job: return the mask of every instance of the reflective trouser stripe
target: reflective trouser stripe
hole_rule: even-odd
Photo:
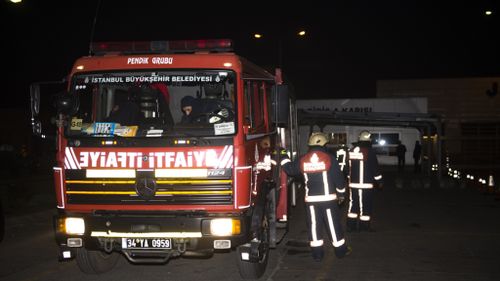
[[[323,245],[323,240],[318,240],[317,234],[316,229],[317,231],[317,226],[315,210],[314,206],[309,206],[309,207],[311,215],[310,214],[311,218],[311,231],[312,241],[310,241],[310,246],[313,247],[317,247]]]
[[[356,218],[358,217],[357,213],[355,213],[352,211],[354,203],[353,201],[353,197],[352,193],[357,191],[358,197],[357,199],[359,207],[358,213],[359,211],[360,216],[363,216],[363,189],[351,189],[351,191],[349,199],[348,218]]]
[[[360,189],[358,189],[359,203],[359,211],[360,217],[363,216],[363,191]]]
[[[354,214],[355,213],[352,213],[353,202],[353,198],[352,195],[353,191],[352,188],[350,193],[349,191],[349,198],[348,213],[348,217],[350,214]],[[354,215],[356,215],[357,218],[357,214]]]
[[[331,211],[331,209],[328,209],[326,210],[327,214],[328,222],[331,235],[333,241],[332,242],[333,246],[336,247],[342,246],[345,242],[345,239],[337,240],[337,237],[335,228],[333,222]]]
[[[363,216],[360,216],[360,220],[363,221],[370,221],[370,216],[365,215],[361,215]]]
[[[318,247],[323,246],[323,242],[324,244],[323,240],[319,240],[315,241],[310,241],[310,247]]]

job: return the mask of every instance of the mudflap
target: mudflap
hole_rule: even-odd
[[[238,252],[241,260],[250,262],[255,263],[257,263],[262,260],[267,250],[265,245],[259,241],[256,240],[239,246]]]
[[[243,279],[258,279],[264,274],[266,270],[269,257],[269,248],[266,243],[260,241],[254,240],[249,243],[237,247],[238,262],[238,266],[240,275]]]

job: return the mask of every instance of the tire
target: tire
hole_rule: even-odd
[[[269,252],[269,248],[267,248],[267,250],[262,259],[258,262],[253,262],[245,261],[241,260],[241,255],[240,248],[238,248],[237,252],[238,266],[240,274],[240,276],[244,279],[257,279],[261,277],[264,273],[266,269],[268,261]]]
[[[108,254],[102,251],[91,251],[84,248],[77,249],[76,258],[77,264],[81,271],[87,274],[99,274],[107,272],[113,269],[117,263],[120,256],[119,254],[115,252]]]
[[[237,257],[238,265],[240,276],[244,279],[257,279],[261,277],[265,272],[267,267],[270,251],[269,243],[270,239],[270,231],[268,218],[264,211],[264,216],[262,220],[261,231],[260,229],[259,238],[261,242],[265,244],[265,249],[261,259],[257,262],[252,262],[241,260],[241,249],[239,246],[237,249]]]

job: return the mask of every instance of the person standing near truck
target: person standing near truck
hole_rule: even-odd
[[[327,152],[325,146],[328,141],[327,135],[317,132],[311,135],[308,142],[309,151],[294,161],[290,160],[285,150],[280,149],[280,153],[274,153],[274,157],[281,156],[281,165],[286,174],[296,177],[303,176],[305,187],[305,198],[310,244],[313,259],[318,262],[322,260],[324,255],[322,232],[324,223],[326,227],[328,235],[335,249],[335,253],[338,258],[342,258],[351,252],[351,248],[347,246],[340,218],[339,203],[344,202],[344,197],[346,184],[335,155]],[[275,158],[274,163],[280,160]]]
[[[414,172],[416,173],[420,171],[420,167],[421,151],[422,150],[420,142],[418,140],[415,142],[415,146],[413,151],[414,167]]]
[[[349,151],[349,163],[350,171],[349,184],[350,192],[349,205],[347,217],[347,231],[350,232],[357,230],[362,231],[374,231],[371,227],[371,222],[373,206],[373,191],[376,184],[380,189],[382,182],[382,175],[379,170],[378,161],[374,150],[371,143],[371,135],[369,131],[363,130],[359,136],[359,141],[355,143],[353,148]]]
[[[396,152],[398,160],[398,169],[399,171],[403,171],[405,166],[405,158],[406,152],[407,150],[405,145],[400,142],[402,141],[398,141],[398,144],[396,148]]]

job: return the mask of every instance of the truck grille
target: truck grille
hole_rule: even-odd
[[[172,205],[185,204],[229,205],[233,203],[232,180],[228,179],[163,179],[149,180],[146,188],[140,184],[140,179],[122,180],[111,179],[87,180],[68,179],[66,182],[66,188],[67,202],[70,204],[120,204],[137,205],[141,204],[156,205],[163,205],[168,204]]]

